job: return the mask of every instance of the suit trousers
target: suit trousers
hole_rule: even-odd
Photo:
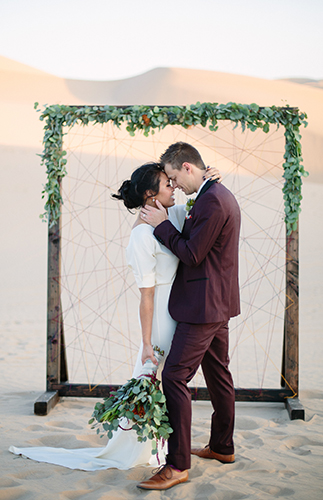
[[[233,438],[235,401],[235,395],[232,377],[228,367],[229,363],[228,346],[229,348],[228,329],[228,322],[223,322],[207,324],[192,324],[180,322],[177,326],[169,353],[162,374],[162,382],[170,421],[173,431],[168,442],[168,449],[167,462],[180,470],[188,469],[191,465],[191,394],[187,384],[192,379],[201,364],[214,412],[211,421],[211,431],[209,445],[212,451],[223,454],[234,454]]]

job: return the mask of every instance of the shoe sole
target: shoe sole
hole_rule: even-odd
[[[137,485],[137,488],[145,490],[156,490],[156,491],[160,490],[160,491],[169,489],[179,484],[182,484],[188,481],[188,479],[185,479],[181,481],[180,480],[170,486],[169,486],[166,488],[160,488],[145,486]]]
[[[235,460],[229,461],[224,461],[219,458],[213,457],[209,457],[201,456],[197,454],[193,453],[190,453],[194,456],[196,456],[203,459],[210,460],[215,460],[223,464],[230,464],[235,463]]]

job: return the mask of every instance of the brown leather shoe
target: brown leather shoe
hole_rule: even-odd
[[[201,457],[199,458],[213,459],[217,460],[224,464],[229,463],[233,463],[235,462],[235,458],[234,454],[230,455],[225,455],[214,452],[210,449],[209,445],[208,445],[204,448],[200,448],[192,449],[190,454],[195,455]]]
[[[185,482],[188,480],[188,470],[179,471],[167,464],[165,464],[158,469],[156,474],[149,479],[138,484],[137,487],[142,489],[153,490],[165,490],[172,487],[177,484]]]

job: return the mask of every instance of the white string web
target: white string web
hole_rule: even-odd
[[[232,122],[220,122],[219,130],[215,133],[203,127],[196,127],[186,130],[180,127],[170,127],[147,138],[139,133],[131,138],[123,127],[120,131],[110,123],[102,125],[76,126],[67,131],[64,146],[68,153],[67,175],[62,186],[64,203],[62,209],[62,305],[69,379],[72,383],[88,383],[90,387],[100,384],[121,384],[130,377],[136,358],[141,336],[138,318],[139,291],[125,260],[125,250],[135,217],[126,210],[121,202],[111,199],[111,194],[117,191],[123,180],[129,177],[134,169],[148,161],[156,161],[168,145],[179,140],[189,142],[199,150],[206,164],[217,166],[224,178],[223,182],[235,195],[241,207],[242,217],[240,248],[240,278],[242,314],[230,321],[230,341],[231,367],[236,387],[279,387],[285,303],[285,232],[282,190],[282,168],[284,144],[283,131],[272,127],[269,133],[233,130]],[[197,374],[192,383],[199,386],[205,386],[203,375]],[[177,202],[185,202],[185,196],[179,192]]]

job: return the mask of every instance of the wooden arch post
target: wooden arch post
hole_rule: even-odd
[[[52,226],[49,225],[48,234],[47,298],[47,363],[46,386],[46,391],[35,403],[34,408],[34,412],[39,415],[46,415],[51,408],[56,405],[59,399],[59,391],[54,388],[57,384],[67,382],[68,378],[64,333],[61,299],[61,216],[58,221]]]
[[[286,234],[286,295],[284,325],[284,336],[282,362],[282,369],[281,386],[293,390],[293,396],[286,398],[286,406],[291,419],[305,419],[304,409],[298,398],[299,388],[299,222],[297,228],[290,235]]]

